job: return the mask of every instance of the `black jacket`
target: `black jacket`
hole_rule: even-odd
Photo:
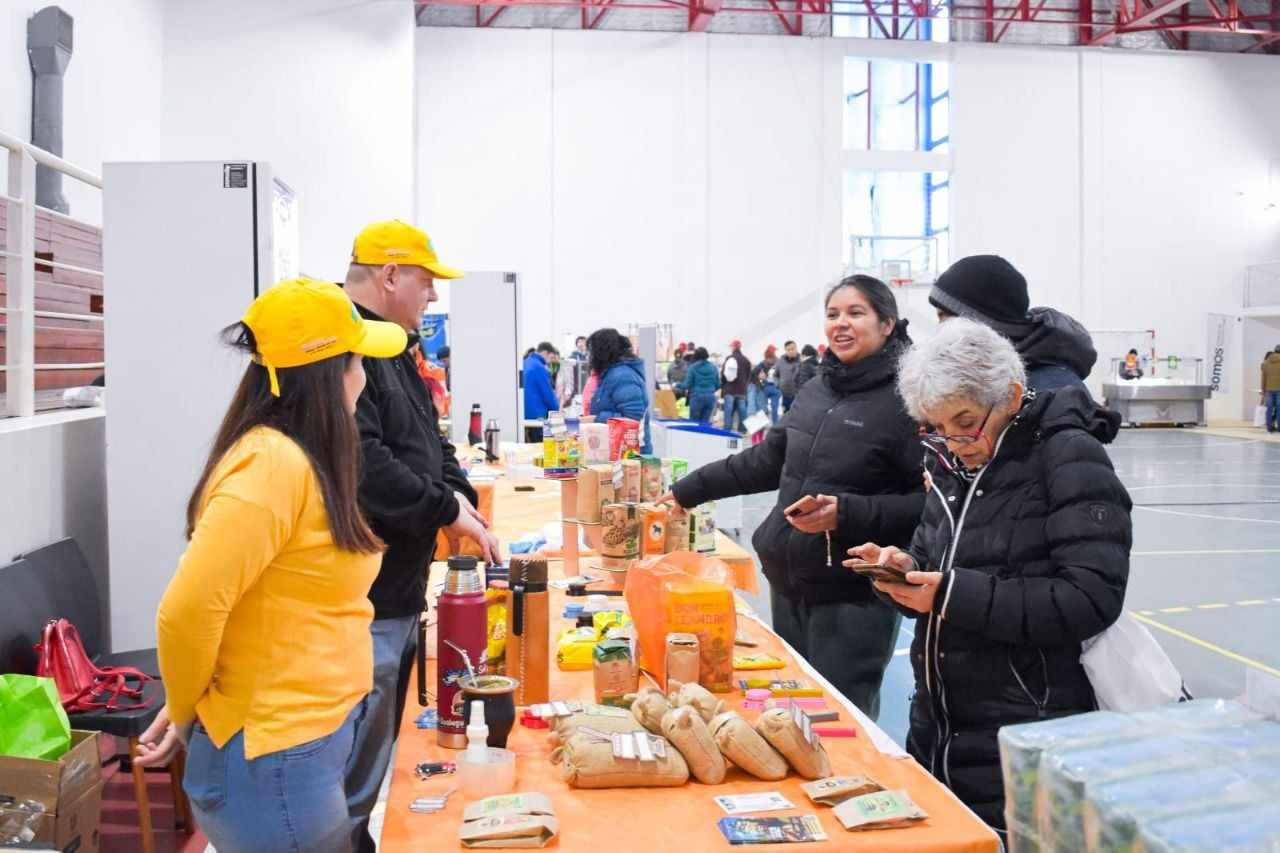
[[[736,396],[746,396],[748,385],[752,379],[751,374],[752,366],[748,359],[742,353],[740,349],[735,349],[725,360],[726,366],[730,360],[736,362],[737,370],[734,380],[727,380],[723,364],[721,370],[722,389],[724,394]]]
[[[1073,385],[1083,388],[1084,384],[1097,360],[1097,353],[1088,330],[1074,318],[1055,309],[1044,307],[1033,307],[1028,313],[1025,321],[1016,323],[994,322],[990,325],[1013,342],[1026,366],[1030,386],[1038,391]]]
[[[392,359],[364,358],[367,383],[357,405],[356,418],[361,440],[362,462],[359,495],[360,504],[374,531],[387,545],[380,571],[368,595],[375,607],[375,619],[397,618],[422,612],[428,572],[439,528],[455,522],[459,511],[455,490],[476,505],[478,498],[457,461],[452,444],[441,438],[435,406],[410,354],[418,339],[411,335],[409,350]],[[367,319],[382,319],[358,304],[359,313]]]
[[[871,541],[906,546],[917,523],[924,501],[920,465],[922,454],[916,426],[903,409],[894,386],[899,345],[895,342],[879,353],[853,365],[842,365],[830,354],[817,378],[800,388],[790,412],[766,434],[765,441],[745,451],[706,466],[674,484],[674,495],[684,508],[730,496],[779,490],[778,503],[752,538],[754,547],[772,587],[789,598],[818,603],[865,601],[873,594],[868,582],[840,565],[847,548]],[[821,494],[838,496],[838,527],[832,534],[830,552],[826,535],[800,533],[783,516],[785,508],[804,496]]]
[[[818,374],[819,368],[819,360],[815,357],[809,357],[807,358],[802,358],[797,370],[795,380],[795,392],[798,396],[799,389]]]
[[[1001,726],[1085,712],[1095,707],[1094,693],[1080,664],[1081,642],[1109,627],[1121,614],[1127,582],[1132,534],[1130,497],[1115,473],[1101,442],[1113,439],[1117,429],[1085,392],[1072,388],[1032,395],[997,443],[993,459],[973,478],[950,473],[937,456],[930,468],[933,485],[910,550],[921,569],[946,572],[931,614],[919,617],[911,653],[917,689],[911,703],[908,750],[990,825],[1002,827],[1003,792],[996,733]],[[956,525],[962,532],[953,543]]]

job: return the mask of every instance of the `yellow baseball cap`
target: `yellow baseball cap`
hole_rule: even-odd
[[[398,220],[390,220],[367,225],[357,236],[354,242],[352,254],[352,263],[381,266],[389,263],[422,267],[438,278],[445,279],[458,279],[464,277],[462,272],[441,263],[429,236],[418,228]]]
[[[270,378],[272,394],[278,397],[280,392],[276,368],[290,368],[318,362],[340,354],[351,353],[380,358],[394,357],[404,351],[408,343],[406,331],[394,323],[364,320],[345,292],[336,284],[302,278],[281,281],[259,296],[251,305],[241,320],[253,333],[258,350],[253,359],[267,368]]]

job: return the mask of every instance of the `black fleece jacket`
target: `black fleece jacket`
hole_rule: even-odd
[[[459,511],[455,491],[476,505],[478,498],[459,465],[452,444],[441,438],[436,408],[410,354],[418,339],[412,335],[405,353],[390,359],[364,358],[367,385],[358,402],[356,416],[361,441],[362,461],[358,500],[374,531],[387,545],[379,574],[369,593],[377,619],[395,618],[420,613],[424,608],[427,575],[439,529],[456,521]],[[367,319],[381,320],[375,313],[357,304],[358,312]]]

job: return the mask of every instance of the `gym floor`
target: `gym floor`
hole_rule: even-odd
[[[1108,449],[1116,469],[1134,501],[1134,540],[1126,609],[1146,624],[1178,667],[1191,694],[1197,697],[1241,697],[1249,670],[1280,678],[1280,440],[1258,429],[1124,430]],[[899,742],[904,742],[913,680],[906,654],[914,625],[905,622],[883,687],[880,725]],[[774,504],[775,494],[748,497],[744,510],[743,546],[750,547],[750,536]],[[763,617],[769,618],[768,591],[751,601]]]

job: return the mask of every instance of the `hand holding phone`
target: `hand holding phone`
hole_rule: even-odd
[[[809,513],[820,507],[820,503],[817,498],[811,495],[806,495],[787,507],[784,511],[784,515],[790,518]]]

